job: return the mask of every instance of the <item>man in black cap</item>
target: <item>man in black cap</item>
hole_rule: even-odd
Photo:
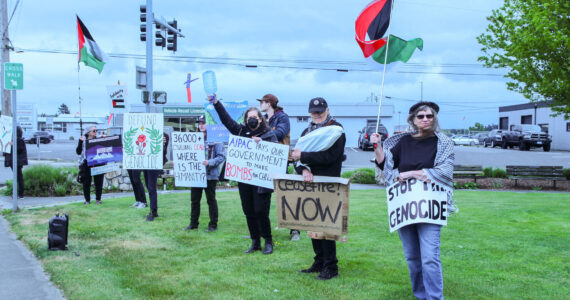
[[[292,155],[294,160],[299,160],[303,165],[295,167],[297,174],[302,174],[304,181],[313,182],[313,175],[340,177],[346,139],[345,134],[343,133],[329,149],[315,152],[302,152],[298,149],[294,149]],[[312,239],[312,244],[315,255],[313,264],[309,268],[301,270],[302,273],[321,273],[315,278],[321,280],[327,280],[338,276],[338,260],[336,256],[336,244],[335,240],[321,239]],[[315,130],[327,126],[334,125],[342,127],[330,114],[326,100],[320,97],[310,99],[308,112],[309,111],[311,117],[311,121],[308,127],[303,131],[301,137]]]
[[[222,143],[207,143],[207,132],[206,119],[204,115],[201,115],[197,121],[199,131],[204,133],[204,139],[206,155],[206,159],[202,163],[206,168],[207,186],[206,188],[194,187],[191,188],[191,218],[189,226],[184,229],[193,230],[198,228],[200,212],[200,204],[202,196],[202,191],[205,190],[207,202],[209,209],[209,213],[210,223],[209,221],[207,232],[213,232],[217,230],[218,214],[218,210],[217,201],[215,197],[216,186],[219,178],[219,167],[225,160],[224,148]]]

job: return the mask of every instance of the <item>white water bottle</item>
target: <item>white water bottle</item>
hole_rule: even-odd
[[[204,89],[207,95],[213,95],[216,93],[217,89],[217,84],[215,74],[213,71],[209,70],[204,72],[203,72],[202,76]]]

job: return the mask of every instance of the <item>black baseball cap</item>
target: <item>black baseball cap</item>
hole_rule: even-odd
[[[321,113],[325,111],[328,107],[328,105],[325,99],[321,97],[317,97],[310,100],[308,112],[311,113]]]
[[[205,115],[200,115],[202,116],[199,116],[196,122],[199,123],[199,122],[206,123],[206,120]]]

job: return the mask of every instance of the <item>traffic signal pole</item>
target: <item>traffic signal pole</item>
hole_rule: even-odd
[[[147,86],[146,88],[149,94],[149,97],[152,97],[153,87],[153,60],[152,62],[153,54],[153,28],[154,16],[152,6],[152,0],[146,0],[146,36],[146,59],[147,81]],[[151,112],[151,105],[152,101],[149,100],[146,104],[146,112],[149,113]]]

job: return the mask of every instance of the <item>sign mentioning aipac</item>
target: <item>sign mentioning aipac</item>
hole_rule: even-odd
[[[390,232],[393,232],[407,225],[419,223],[429,223],[443,225],[447,225],[447,219],[448,213],[447,209],[448,193],[448,189],[434,183],[429,183],[412,178],[405,182],[397,182],[386,188]]]

